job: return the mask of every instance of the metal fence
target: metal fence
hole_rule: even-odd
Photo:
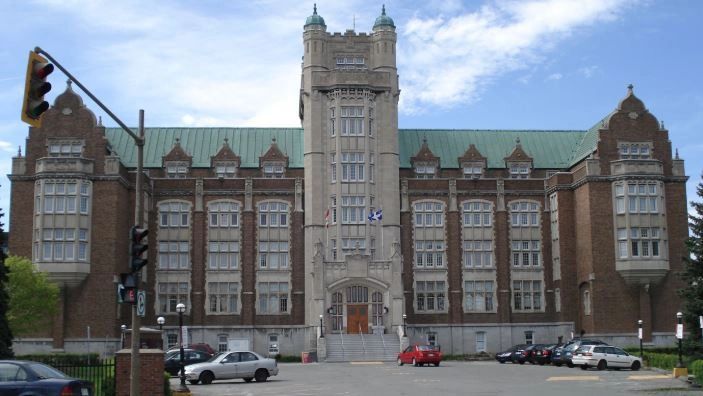
[[[62,361],[44,362],[59,370],[71,377],[80,379],[87,380],[93,383],[94,391],[94,396],[114,396],[115,392],[115,364],[114,359],[102,360],[95,360],[91,359],[83,362],[70,362]]]

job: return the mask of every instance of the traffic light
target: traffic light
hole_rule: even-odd
[[[137,226],[133,226],[130,231],[130,264],[131,272],[134,273],[138,271],[148,263],[147,258],[141,258],[148,248],[147,240],[148,230]]]
[[[41,116],[45,111],[49,109],[49,103],[44,100],[44,95],[51,90],[51,85],[46,79],[48,75],[52,73],[54,69],[54,65],[48,62],[48,60],[33,51],[30,51],[26,74],[24,98],[21,119],[25,122],[35,127],[41,127]]]
[[[136,303],[136,281],[133,274],[129,273],[120,273],[120,284],[118,284],[118,303],[129,303],[133,304]]]

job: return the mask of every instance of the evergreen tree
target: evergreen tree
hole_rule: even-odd
[[[7,316],[9,305],[9,299],[7,291],[7,283],[8,279],[7,274],[7,268],[5,265],[5,254],[1,247],[4,241],[3,223],[0,222],[0,359],[6,359],[11,358],[15,355],[12,350],[12,339],[13,339]],[[5,214],[0,210],[0,220]]]
[[[689,215],[689,229],[691,234],[686,242],[688,253],[684,258],[684,269],[681,276],[687,285],[678,291],[679,295],[682,299],[686,340],[686,346],[689,351],[702,351],[703,347],[699,316],[703,316],[703,202],[692,201],[691,205],[696,213]],[[703,181],[697,185],[697,196],[703,200]]]

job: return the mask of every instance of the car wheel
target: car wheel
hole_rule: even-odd
[[[416,360],[417,359],[413,358],[412,361],[413,366],[418,367],[416,366],[420,366],[419,365]]]
[[[634,361],[631,366],[631,370],[636,371],[638,371],[641,367],[641,363],[638,361]]]
[[[245,382],[250,383],[248,382],[252,382],[253,378],[254,377],[245,377],[247,378],[243,378]]]
[[[555,363],[553,364],[557,367],[561,367],[562,365],[562,363]]]
[[[572,368],[576,366],[572,363],[567,363],[567,367]]]
[[[545,365],[545,362],[543,361],[541,361],[537,363],[541,366]]]
[[[268,371],[265,369],[258,369],[255,373],[255,378],[257,382],[264,382],[267,380],[268,376]]]
[[[196,385],[201,381],[197,380],[189,380],[189,383],[193,385]]]
[[[501,364],[504,364],[506,362],[503,360],[499,360],[497,361]]]
[[[206,372],[201,373],[199,377],[200,381],[205,385],[211,384],[214,379],[214,377],[213,373],[209,371],[204,371]]]
[[[435,365],[433,366],[438,367],[440,364],[440,362],[437,362],[433,364]]]
[[[525,361],[519,360],[518,363],[522,365],[524,365]]]
[[[597,369],[603,371],[601,370],[605,370],[607,368],[607,364],[605,360],[602,360],[598,362]]]
[[[585,364],[580,366],[582,370],[586,370],[588,369],[588,365]]]
[[[399,366],[403,366],[403,363],[400,357],[399,359],[398,357],[397,362]]]

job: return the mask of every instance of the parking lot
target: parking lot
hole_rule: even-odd
[[[644,369],[634,372],[629,370],[583,371],[577,368],[529,365],[500,364],[494,361],[472,362],[445,361],[438,367],[414,367],[410,365],[399,366],[393,362],[280,364],[280,373],[265,383],[246,383],[241,380],[215,382],[210,385],[188,385],[193,395],[204,396],[325,395],[534,395],[608,395],[621,394],[690,395],[692,391],[684,381],[672,378],[672,374]],[[179,381],[174,377],[171,381],[172,389],[177,389]]]

